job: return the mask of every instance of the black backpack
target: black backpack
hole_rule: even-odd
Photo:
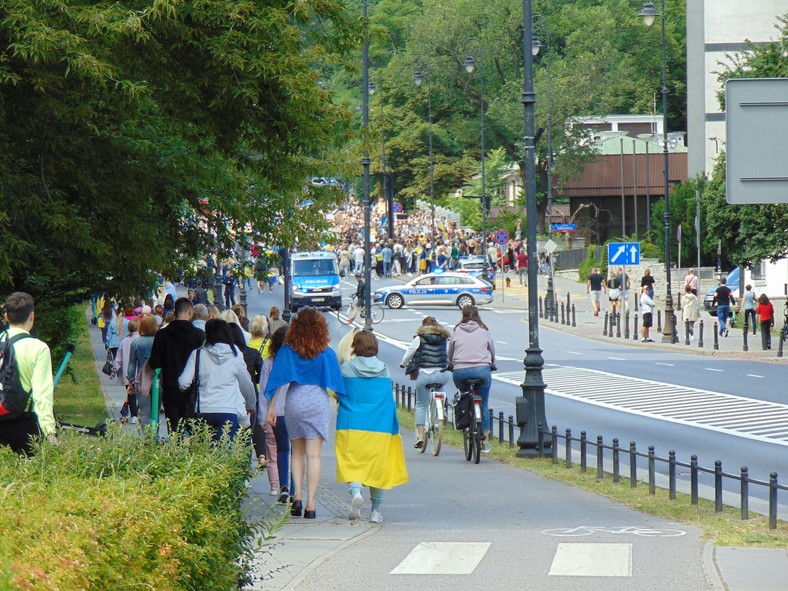
[[[18,365],[15,360],[14,343],[25,338],[30,338],[31,334],[23,333],[9,338],[7,331],[0,335],[0,422],[7,421],[17,418],[28,410],[30,402],[30,392],[25,391],[21,383]]]

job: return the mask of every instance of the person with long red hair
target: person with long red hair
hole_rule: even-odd
[[[302,516],[308,519],[316,518],[315,499],[320,477],[320,456],[323,442],[328,440],[329,414],[328,389],[338,393],[344,393],[344,384],[336,354],[329,346],[329,334],[328,325],[322,314],[311,308],[303,308],[292,322],[283,346],[276,356],[264,393],[269,402],[268,422],[276,425],[275,395],[279,387],[288,384],[285,412],[288,433],[291,443],[291,464],[293,479],[293,488],[291,502],[291,516]],[[302,500],[302,492],[305,467],[307,479],[307,496],[305,506]]]

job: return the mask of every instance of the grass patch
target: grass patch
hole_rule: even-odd
[[[671,501],[667,489],[657,488],[655,495],[649,495],[647,483],[639,482],[637,487],[632,489],[627,478],[615,483],[611,474],[606,474],[603,480],[597,480],[595,468],[582,474],[578,463],[568,470],[562,460],[556,465],[549,459],[524,459],[516,457],[517,447],[511,448],[506,444],[500,445],[495,438],[492,450],[486,459],[494,459],[518,469],[534,472],[544,477],[580,488],[606,497],[635,510],[676,522],[694,526],[703,530],[705,539],[720,546],[764,547],[769,548],[788,549],[788,524],[778,519],[777,529],[770,531],[767,517],[750,512],[750,520],[740,520],[740,509],[725,505],[724,512],[717,513],[713,502],[701,498],[698,505],[691,505],[689,494],[677,493],[677,500]],[[443,444],[463,448],[462,433],[447,425],[444,429]],[[412,431],[414,427],[413,413],[398,407],[398,415],[401,427]]]
[[[107,415],[103,392],[95,364],[93,348],[90,340],[89,329],[85,321],[85,315],[81,314],[82,321],[74,324],[72,335],[72,339],[75,344],[75,350],[70,360],[68,369],[58,383],[54,396],[54,411],[58,421],[93,426],[106,419]],[[53,352],[53,371],[56,371],[63,359],[63,355],[56,357]]]

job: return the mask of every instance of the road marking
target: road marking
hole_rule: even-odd
[[[632,577],[632,544],[608,543],[559,543],[557,547],[548,575],[553,576],[610,577]]]
[[[566,353],[576,355],[583,355],[583,354],[579,352],[571,351],[567,350]]]
[[[487,552],[491,544],[482,542],[421,542],[409,553],[407,557],[392,570],[389,574],[430,574],[435,575],[472,574]]]
[[[713,368],[702,368],[707,371],[719,372],[723,372],[725,370]]]
[[[548,385],[547,394],[583,402],[636,415],[704,429],[773,444],[788,446],[788,434],[783,433],[788,422],[788,405],[677,385],[614,374],[597,370],[564,366],[543,369],[543,379]],[[501,372],[493,375],[493,379],[510,384],[519,386],[522,380],[522,372]]]
[[[508,345],[508,343],[503,341],[496,341],[496,343],[503,345]]]
[[[755,374],[746,374],[746,376],[756,378],[763,378],[763,376]]]
[[[663,363],[657,362],[654,364],[662,366],[674,367],[674,364],[670,363]]]
[[[626,360],[625,358],[615,357],[610,356],[609,359],[614,360],[624,361]]]

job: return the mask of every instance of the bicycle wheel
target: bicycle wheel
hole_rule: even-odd
[[[346,325],[350,324],[350,318],[353,312],[353,305],[350,303],[345,303],[341,308],[337,310],[336,315],[338,320],[341,324]]]
[[[473,448],[471,436],[471,426],[463,430],[463,441],[465,457],[467,461],[471,461]]]
[[[371,307],[371,320],[372,324],[378,324],[383,320],[384,316],[384,310],[383,306],[379,304],[376,304]]]
[[[474,462],[475,464],[479,464],[481,456],[482,434],[482,427],[481,422],[474,421],[474,425],[472,433],[473,437],[472,442],[472,447]]]
[[[433,398],[430,405],[429,420],[429,428],[431,439],[430,438],[431,449],[433,456],[438,456],[441,450],[443,431],[443,421],[438,419],[438,413],[437,404],[440,403]]]

